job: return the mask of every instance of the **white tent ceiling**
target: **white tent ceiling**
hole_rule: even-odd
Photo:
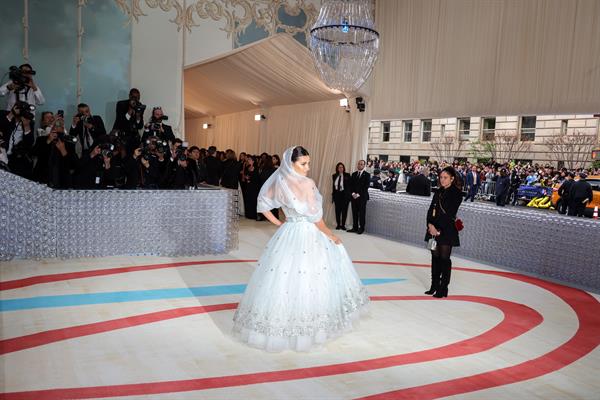
[[[319,78],[308,50],[287,34],[279,34],[207,61],[187,67],[184,72],[185,86],[185,106],[187,118],[204,115],[215,116],[267,107],[323,101],[342,97],[339,93],[328,88]]]

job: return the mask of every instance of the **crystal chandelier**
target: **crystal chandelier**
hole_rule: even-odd
[[[327,0],[322,7],[318,18],[310,33],[310,46],[316,67],[327,86],[348,95],[357,92],[370,75],[378,55],[379,45],[379,34],[375,29],[372,13],[372,0]]]

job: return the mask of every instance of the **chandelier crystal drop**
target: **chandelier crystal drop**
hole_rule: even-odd
[[[327,0],[322,7],[318,18],[310,33],[310,47],[316,67],[322,79],[331,89],[335,89],[347,95],[357,92],[369,77],[376,61],[379,50],[379,34],[375,29],[372,13],[372,0]]]

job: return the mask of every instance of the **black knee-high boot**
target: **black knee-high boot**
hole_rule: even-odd
[[[440,273],[441,275],[440,266],[440,258],[432,255],[431,264],[431,288],[423,294],[431,295],[435,293],[438,289],[440,285]]]
[[[443,297],[447,297],[448,291],[448,286],[450,282],[452,262],[451,259],[440,259],[439,262],[440,266],[441,278],[440,286],[436,293],[434,297],[442,298]]]

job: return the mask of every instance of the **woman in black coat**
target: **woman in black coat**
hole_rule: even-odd
[[[336,166],[336,173],[332,175],[332,201],[335,205],[336,225],[337,223],[336,229],[341,230],[346,230],[345,226],[346,222],[348,209],[351,197],[351,176],[346,171],[345,165],[340,162]]]
[[[252,156],[248,155],[246,159],[246,163],[243,170],[243,175],[242,177],[245,189],[244,198],[243,197],[244,204],[245,216],[246,218],[256,220],[257,218],[257,199],[260,188],[260,178],[256,159]]]
[[[461,181],[453,167],[449,166],[442,170],[439,176],[439,189],[434,195],[427,214],[427,230],[425,242],[434,237],[438,245],[431,252],[432,256],[431,267],[431,288],[424,294],[432,294],[438,298],[447,297],[452,264],[450,257],[452,248],[460,246],[459,235],[455,222],[458,209],[463,199],[461,187]]]

